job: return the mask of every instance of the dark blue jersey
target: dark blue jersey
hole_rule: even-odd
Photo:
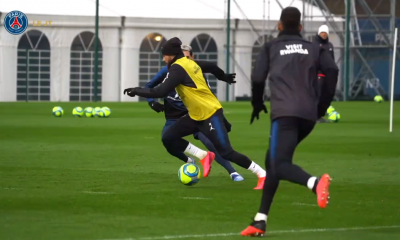
[[[168,119],[175,119],[179,118],[183,116],[188,112],[180,97],[179,96],[176,91],[173,91],[168,94],[168,96],[164,98],[164,108],[165,118]],[[153,88],[157,86],[161,83],[166,79],[168,74],[168,70],[167,66],[165,66],[145,85],[145,88]],[[156,100],[152,98],[148,98],[146,101],[151,102]],[[204,78],[206,79],[205,75]]]

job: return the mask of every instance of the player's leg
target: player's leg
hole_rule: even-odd
[[[213,144],[203,133],[199,132],[195,134],[194,133],[195,138],[199,140],[206,146],[208,150],[215,153],[215,160],[223,167],[227,170],[229,174],[233,181],[242,181],[245,179],[239,174],[238,174],[229,161],[223,158],[218,152]]]
[[[271,166],[271,159],[270,150],[268,150],[266,156],[265,164],[267,171],[268,178],[265,179],[262,196],[260,209],[254,218],[254,220],[251,225],[241,232],[241,235],[246,236],[263,236],[266,230],[267,217],[275,194],[280,182],[276,175]],[[270,145],[271,147],[271,140]]]
[[[315,122],[297,118],[289,117],[285,117],[274,120],[271,127],[269,155],[267,159],[268,169],[268,174],[272,174],[268,178],[280,180],[285,180],[302,185],[307,187],[319,195],[319,198],[327,197],[328,191],[326,194],[318,193],[318,187],[327,191],[329,187],[326,177],[323,177],[323,181],[320,185],[316,177],[312,176],[297,165],[293,164],[292,161],[294,152],[299,143],[306,138],[315,126]],[[268,215],[269,208],[272,203],[273,196],[276,190],[272,187],[267,187],[263,193],[264,200],[260,209],[262,214]],[[318,200],[320,206],[323,207],[327,205]]]
[[[330,176],[328,174],[324,174],[320,179],[309,174],[297,165],[292,163],[292,159],[295,149],[301,141],[305,139],[311,132],[315,126],[315,122],[303,119],[295,118],[282,118],[273,122],[273,127],[278,134],[275,135],[277,144],[273,147],[276,153],[275,160],[273,152],[271,157],[273,162],[278,164],[271,164],[279,180],[285,180],[302,185],[310,189],[313,193],[317,194],[317,200],[318,204],[321,208],[325,208],[327,206],[329,199]]]
[[[276,175],[279,180],[285,180],[305,186],[307,186],[307,182],[311,176],[298,166],[292,163],[294,152],[297,146],[301,140],[305,138],[312,129],[307,129],[308,133],[301,139],[299,139],[301,128],[300,123],[301,119],[293,117],[285,117],[277,119],[272,122],[272,129],[270,150],[271,152],[271,166],[275,172]]]
[[[297,118],[280,118],[273,121],[271,125],[269,148],[266,157],[266,165],[268,177],[265,181],[263,191],[261,204],[259,212],[256,215],[251,225],[241,232],[242,236],[261,236],[265,233],[268,214],[280,180],[282,179],[281,175],[288,171],[294,172],[297,176],[292,178],[298,181],[304,180],[302,174],[292,170],[290,164],[296,147],[298,142],[298,123]],[[300,180],[296,179],[300,177]]]
[[[315,194],[317,191],[318,181],[316,177],[312,176],[297,165],[292,162],[294,152],[299,143],[306,138],[313,129],[315,125],[315,122],[303,119],[295,118],[280,118],[272,122],[272,138],[270,149],[271,149],[271,157],[272,161],[271,166],[279,180],[285,180],[302,185],[311,189]]]
[[[202,159],[207,156],[207,151],[205,151],[201,149],[184,139],[181,139],[182,145],[184,141],[187,146],[184,153],[182,152],[178,153],[174,151],[169,153],[185,162],[190,163],[195,163],[195,159],[191,157],[186,156],[189,155],[199,158],[197,159]],[[165,131],[173,124],[179,119],[168,119],[162,131],[162,135],[164,135]]]
[[[259,166],[259,165],[252,161],[246,156],[232,149],[229,138],[224,122],[224,118],[222,110],[217,111],[213,116],[206,120],[198,123],[200,132],[201,132],[212,142],[215,147],[217,151],[223,158],[235,163],[240,166],[251,171],[259,177],[259,181],[257,187],[254,189],[262,189],[266,175],[266,171]],[[204,171],[205,178],[208,174],[209,168],[211,167],[211,163],[203,163],[203,166],[205,166],[205,173]]]
[[[202,159],[207,156],[207,151],[204,150],[200,148],[189,142],[186,148],[184,153],[191,156],[195,157],[201,160]]]
[[[169,126],[165,131],[162,137],[162,141],[165,147],[170,154],[174,155],[183,154],[190,143],[182,138],[189,135],[190,135],[198,131],[196,123],[187,115],[185,115]],[[207,153],[206,158],[210,157],[214,158],[214,154]]]
[[[173,156],[174,156],[179,159],[186,163],[191,163],[195,161],[191,158],[185,155],[183,152],[171,151],[167,148],[165,149]],[[162,136],[164,136],[165,132],[174,124],[175,124],[178,119],[167,119],[165,124],[162,130]],[[190,143],[183,139],[181,140],[187,143],[185,144],[189,144]]]
[[[307,180],[307,186],[311,191],[317,195],[317,200],[318,204],[321,208],[325,208],[327,205],[329,201],[330,196],[329,195],[329,190],[331,178],[328,174],[324,174],[319,178],[313,176]],[[315,124],[314,122],[302,119],[300,121],[300,126],[298,136],[298,144],[308,136],[314,128]]]

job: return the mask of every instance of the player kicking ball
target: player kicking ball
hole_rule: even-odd
[[[166,121],[162,131],[163,136],[166,130],[180,118],[188,113],[187,109],[180,98],[176,91],[172,91],[164,99],[164,104],[159,103],[153,98],[147,98],[149,104],[152,109],[157,112],[164,112]],[[211,153],[209,154],[215,154],[215,160],[228,171],[230,178],[234,181],[243,181],[244,179],[233,167],[229,161],[222,158],[212,143],[204,134],[198,132],[193,134],[194,138],[201,141]],[[187,142],[187,146],[184,152],[179,153],[173,152],[171,154],[184,162],[195,163],[193,158],[187,156],[188,154],[201,160],[207,157],[208,152],[201,149],[184,139],[181,140]],[[202,67],[203,73],[211,73],[220,80],[230,83],[234,83],[234,74],[225,74],[225,72],[217,66],[211,63],[200,62],[196,61]],[[164,66],[145,86],[145,88],[153,88],[159,85],[166,77],[168,73],[168,67]],[[185,56],[193,60],[194,60],[194,56],[192,52],[192,48],[188,45],[182,45],[181,47]],[[230,131],[231,125],[225,119],[226,126],[229,133]]]
[[[240,233],[244,236],[263,236],[266,230],[269,211],[280,182],[284,180],[301,185],[310,189],[317,197],[317,202],[320,208],[324,208],[328,205],[329,196],[330,176],[326,173],[320,178],[311,175],[293,163],[293,156],[296,148],[311,132],[316,124],[317,119],[324,115],[334,97],[338,76],[338,68],[327,51],[312,43],[303,39],[300,33],[302,29],[300,11],[293,7],[288,7],[282,10],[278,27],[279,33],[277,38],[265,44],[257,58],[255,67],[251,76],[252,88],[252,99],[253,111],[251,121],[259,117],[259,113],[265,108],[263,98],[266,78],[269,74],[269,85],[271,93],[271,126],[269,147],[266,157],[266,165],[268,177],[265,181],[260,208],[251,225]],[[320,95],[317,74],[319,70],[325,75]]]
[[[137,87],[125,89],[123,93],[132,97],[139,96],[149,98],[158,98],[165,97],[175,89],[188,111],[188,114],[180,118],[166,130],[162,137],[162,141],[169,152],[181,153],[185,151],[187,144],[181,141],[183,137],[199,132],[203,133],[213,144],[220,155],[225,159],[235,163],[240,166],[251,171],[258,176],[259,180],[255,189],[262,189],[266,178],[266,172],[259,165],[252,161],[246,156],[234,150],[230,143],[228,132],[225,125],[222,106],[207,84],[204,78],[202,70],[196,62],[184,56],[181,47],[182,43],[178,38],[174,37],[166,42],[162,48],[163,59],[167,64],[169,72],[167,77],[158,87],[150,89]],[[214,159],[213,159],[210,153],[202,162],[204,170],[204,177],[208,176]]]

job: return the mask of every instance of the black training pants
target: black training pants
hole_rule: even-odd
[[[295,117],[282,117],[272,121],[271,128],[269,149],[266,155],[266,159],[267,177],[265,181],[260,211],[261,213],[268,214],[272,201],[279,184],[279,180],[285,180],[305,186],[307,186],[307,181],[312,176],[293,163],[292,164],[294,152],[299,143],[306,138],[313,129],[316,122]]]
[[[324,81],[324,77],[325,78],[323,75],[319,74],[318,77],[318,96],[320,96],[320,94],[321,94]]]
[[[315,121],[312,121],[295,117],[282,117],[272,121],[270,135],[270,143],[269,145],[270,159],[265,163],[270,165],[270,168],[276,169],[282,164],[288,163],[292,163],[292,159],[296,148],[298,144],[310,134],[313,129],[315,125]]]
[[[239,165],[244,168],[248,169],[251,164],[251,160],[245,156],[233,150],[228,135],[227,127],[229,127],[221,109],[208,119],[203,121],[196,121],[192,119],[187,115],[183,116],[165,131],[162,137],[162,141],[168,152],[183,152],[187,146],[181,139],[186,136],[199,132],[203,133],[213,144],[220,155],[224,158]]]

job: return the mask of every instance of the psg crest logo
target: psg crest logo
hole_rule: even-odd
[[[4,26],[5,28],[10,34],[17,35],[24,33],[28,26],[28,19],[26,15],[20,11],[11,11],[5,16],[4,21]]]

